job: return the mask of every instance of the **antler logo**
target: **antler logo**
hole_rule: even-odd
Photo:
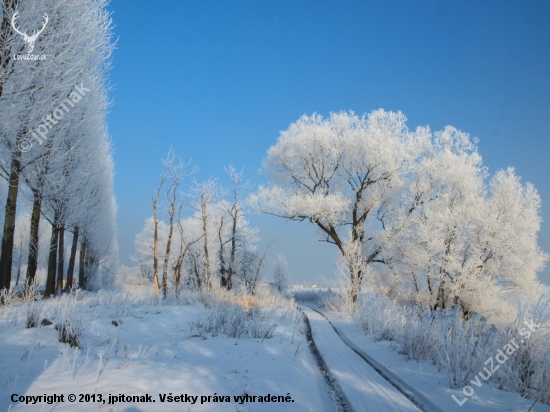
[[[41,29],[37,30],[34,30],[32,35],[27,35],[26,31],[22,32],[16,27],[15,22],[19,15],[16,11],[12,17],[11,24],[15,32],[16,32],[22,36],[27,45],[27,52],[28,54],[32,53],[34,48],[34,44],[38,37],[44,30],[49,20],[48,15],[44,12],[44,23]]]

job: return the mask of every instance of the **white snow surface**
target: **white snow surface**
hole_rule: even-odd
[[[208,310],[199,305],[163,306],[124,305],[103,303],[87,308],[93,319],[82,335],[82,349],[79,354],[67,345],[58,342],[58,332],[50,326],[27,329],[22,321],[10,316],[0,318],[0,343],[2,350],[0,361],[0,411],[78,411],[95,410],[132,412],[145,411],[316,411],[331,412],[335,409],[303,335],[294,329],[294,322],[281,316],[281,310],[272,310],[268,317],[279,324],[272,339],[228,338],[223,334],[201,338],[190,326]],[[26,405],[9,401],[12,394],[25,395],[55,394],[65,394],[65,403]],[[290,394],[294,403],[250,403],[238,404],[233,397],[246,393],[257,396]],[[120,403],[108,405],[108,394],[142,395],[150,394],[156,403]],[[160,402],[158,394],[186,394],[199,396],[197,404]],[[105,403],[67,403],[67,394],[102,394]],[[200,396],[216,395],[231,396],[231,403],[200,403]],[[98,378],[99,360],[98,353],[104,352],[101,370]],[[118,327],[112,324],[113,320],[119,322]]]
[[[307,307],[302,307],[308,317],[311,325],[313,339],[330,372],[337,381],[350,404],[356,412],[369,411],[389,412],[396,411],[412,411],[419,412],[418,408],[347,346],[343,342],[326,319],[316,312]]]
[[[298,411],[332,412],[336,410],[303,335],[297,329],[290,312],[277,309],[262,312],[265,319],[278,324],[272,339],[229,338],[224,334],[198,334],[195,324],[210,311],[199,303],[192,305],[162,305],[125,300],[119,297],[86,294],[78,298],[74,310],[85,317],[89,323],[81,338],[82,349],[78,351],[58,342],[58,332],[50,325],[25,330],[24,318],[25,310],[21,304],[0,308],[0,343],[2,350],[0,361],[0,411],[76,411],[97,410],[118,412],[161,411]],[[461,407],[450,396],[463,400],[462,388],[449,389],[447,375],[428,362],[407,361],[386,341],[376,342],[372,336],[367,336],[342,314],[324,312],[343,334],[359,349],[430,400],[442,410],[451,412],[512,411],[527,411],[532,403],[516,394],[498,390],[485,381]],[[344,345],[327,321],[314,311],[305,308],[309,317],[317,347],[331,373],[356,411],[418,411],[415,406],[352,351]],[[10,401],[12,394],[31,396],[65,394],[65,403],[27,405]],[[233,397],[245,394],[253,396],[291,396],[294,402],[285,403],[235,402]],[[108,405],[108,395],[151,395],[155,403],[126,402]],[[68,394],[103,394],[104,403],[67,402]],[[160,394],[199,396],[196,404],[160,402]],[[230,402],[210,402],[200,405],[200,396],[230,396]],[[47,300],[43,317],[50,317],[55,300]],[[550,406],[537,404],[532,411],[550,412]]]
[[[399,354],[392,342],[384,341],[375,341],[373,336],[365,335],[363,331],[356,327],[348,316],[338,313],[326,311],[315,307],[326,315],[342,334],[364,353],[374,359],[381,365],[431,401],[434,405],[447,412],[523,411],[528,411],[534,400],[524,399],[518,394],[501,390],[492,386],[490,382],[482,381],[481,388],[471,384],[476,393],[460,406],[452,397],[453,394],[460,402],[464,399],[463,388],[449,388],[448,378],[445,371],[438,371],[436,366],[428,362],[407,361],[404,356]],[[550,412],[550,406],[538,403],[531,410],[535,412]]]

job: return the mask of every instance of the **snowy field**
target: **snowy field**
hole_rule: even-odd
[[[0,411],[59,411],[92,410],[119,411],[271,411],[279,410],[298,411],[332,411],[333,407],[316,366],[299,329],[303,323],[297,321],[299,314],[296,310],[281,309],[261,311],[259,319],[278,324],[271,338],[257,339],[247,337],[229,338],[223,333],[203,333],[196,326],[205,322],[209,314],[216,316],[215,309],[204,308],[203,304],[167,306],[137,304],[119,295],[105,294],[101,295],[87,294],[69,303],[71,310],[83,317],[88,324],[81,337],[81,350],[58,342],[58,333],[52,325],[25,329],[23,309],[5,309],[2,315],[0,339],[3,350],[0,366],[2,381],[0,392]],[[9,401],[12,394],[22,395],[65,394],[64,403],[26,405]],[[109,395],[150,395],[154,403],[123,403],[109,404]],[[68,403],[68,394],[95,394],[97,401]],[[195,403],[190,399],[185,404],[168,402],[169,396],[197,396]],[[234,402],[234,396],[256,396],[255,402]],[[285,397],[289,402],[283,404],[270,401],[273,395]],[[49,301],[44,310],[45,317],[50,317],[54,302]],[[263,401],[269,393],[270,402],[258,402],[261,395]],[[212,398],[201,405],[201,396]],[[99,394],[105,402],[97,402]]]
[[[480,387],[475,386],[475,394],[460,406],[453,400],[452,394],[461,402],[465,397],[462,392],[462,388],[450,389],[448,383],[448,377],[445,371],[438,371],[437,367],[429,362],[406,361],[404,356],[397,353],[395,346],[392,342],[384,341],[376,341],[373,335],[367,335],[353,324],[350,318],[334,312],[324,312],[337,327],[354,344],[377,361],[395,375],[428,398],[443,411],[455,412],[466,411],[470,412],[497,411],[528,411],[534,400],[526,400],[517,394],[497,389],[491,383],[480,380]],[[531,411],[550,412],[550,406],[546,405],[536,404]]]
[[[53,411],[96,410],[133,412],[142,411],[337,411],[336,404],[307,345],[301,309],[308,315],[314,341],[332,377],[355,411],[367,411],[375,405],[377,410],[394,411],[418,409],[347,347],[324,318],[306,306],[320,309],[310,302],[297,308],[292,302],[277,298],[270,302],[218,302],[204,294],[188,294],[177,300],[169,299],[163,304],[149,297],[102,291],[32,303],[11,303],[1,308],[0,323],[0,343],[4,349],[0,365],[2,381],[0,392],[0,411]],[[533,402],[513,393],[497,389],[488,381],[475,388],[475,394],[460,407],[452,397],[463,400],[462,388],[449,389],[447,373],[430,362],[406,361],[394,342],[378,341],[371,335],[367,335],[346,315],[321,309],[349,342],[419,394],[441,411],[528,411]],[[80,348],[61,343],[56,326],[68,321],[83,328],[78,338]],[[52,320],[53,324],[25,328],[30,308],[40,308],[40,319]],[[533,411],[550,412],[550,406],[535,404]],[[44,394],[63,396],[62,400],[38,398]],[[139,398],[123,402],[121,395]],[[77,395],[74,402],[69,401],[70,394]]]

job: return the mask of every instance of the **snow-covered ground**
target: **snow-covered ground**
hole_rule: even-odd
[[[320,354],[323,358],[329,372],[338,383],[338,389],[344,393],[347,401],[355,412],[376,410],[382,412],[402,411],[421,412],[418,408],[394,387],[361,359],[358,355],[345,345],[327,321],[318,313],[306,307],[302,307],[311,325],[313,339]]]
[[[55,308],[68,307],[73,320],[83,318],[87,326],[80,338],[81,350],[59,342],[59,335],[52,325],[25,329],[26,308],[22,303],[0,307],[0,343],[3,355],[0,359],[0,411],[64,411],[97,410],[130,412],[145,411],[335,411],[336,407],[307,344],[299,312],[289,305],[276,308],[241,310],[236,304],[217,304],[206,299],[161,305],[152,300],[114,293],[86,294],[77,297],[47,300],[41,318],[56,319]],[[340,314],[324,312],[351,343],[444,411],[527,411],[532,403],[516,394],[499,390],[484,381],[461,407],[452,397],[463,400],[462,389],[449,389],[447,375],[428,362],[407,361],[386,341],[377,342]],[[355,410],[417,410],[414,406],[349,349],[321,316],[307,309],[316,345],[331,375]],[[239,338],[229,337],[223,332],[206,332],[206,328],[235,309],[249,324]],[[248,334],[255,326],[263,337],[273,324],[277,324],[271,337],[251,338]],[[138,401],[112,403],[114,395],[143,397]],[[63,401],[51,402],[38,396],[63,395]],[[537,404],[532,411],[550,412],[550,406]],[[68,401],[71,394],[76,395],[76,402]],[[24,396],[33,404],[23,404]]]
[[[296,328],[301,324],[295,321],[297,312],[276,310],[265,312],[269,319],[279,324],[271,339],[228,338],[223,334],[197,333],[196,323],[210,312],[200,304],[171,306],[137,305],[113,300],[100,302],[90,294],[79,300],[77,310],[86,312],[91,321],[81,337],[82,351],[76,350],[58,342],[58,334],[52,325],[29,329],[13,313],[3,314],[0,324],[0,343],[2,350],[0,361],[0,411],[56,411],[95,410],[136,412],[141,411],[333,411],[334,407],[303,336]],[[64,394],[64,402],[50,404],[39,402],[33,406],[10,401],[13,394],[30,396]],[[109,395],[150,395],[154,403],[129,402],[109,404]],[[198,396],[195,403],[169,403],[168,396],[187,395]],[[288,397],[289,403],[258,402],[268,395]],[[255,402],[236,403],[234,396],[244,395],[256,396]],[[79,402],[79,394],[96,395],[96,402]],[[76,403],[68,402],[68,394],[77,394]],[[211,400],[201,404],[201,396],[211,396]],[[224,403],[214,402],[214,396],[223,397]],[[105,403],[97,402],[100,393]],[[165,402],[161,402],[161,395],[167,395]]]
[[[346,337],[356,346],[402,380],[428,398],[444,411],[455,412],[512,411],[527,411],[534,401],[524,399],[517,394],[500,390],[491,386],[491,383],[480,380],[480,386],[472,384],[476,394],[469,398],[461,406],[452,398],[453,394],[459,401],[463,401],[465,397],[461,388],[455,389],[449,388],[447,374],[443,371],[438,371],[436,366],[428,362],[406,361],[404,356],[397,353],[391,342],[385,341],[375,341],[373,336],[367,335],[352,323],[351,319],[341,314],[321,310]],[[546,405],[536,404],[532,410],[542,412],[550,412],[550,406]]]

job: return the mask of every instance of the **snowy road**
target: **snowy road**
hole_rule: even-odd
[[[355,412],[366,411],[375,411],[386,412],[397,411],[434,412],[439,411],[426,400],[416,394],[412,393],[411,388],[397,378],[390,376],[391,372],[381,370],[380,366],[374,365],[385,377],[380,374],[367,363],[368,359],[350,342],[341,333],[337,333],[332,324],[320,313],[309,307],[303,307],[304,313],[309,320],[315,345],[321,356],[330,376],[336,380],[335,385],[343,392],[344,400]]]

